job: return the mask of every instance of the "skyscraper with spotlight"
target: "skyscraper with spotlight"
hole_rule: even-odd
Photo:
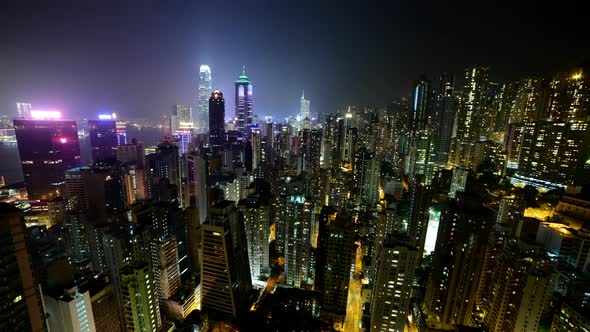
[[[209,128],[208,124],[209,112],[209,97],[211,93],[212,89],[211,80],[211,70],[209,66],[205,64],[200,66],[199,72],[198,91],[198,99],[197,103],[198,107],[197,123],[194,125],[198,133],[206,133]]]
[[[34,211],[42,211],[47,209],[47,203],[62,193],[65,179],[65,171],[71,168],[78,167],[80,163],[80,150],[75,120],[65,120],[61,118],[61,113],[56,111],[33,111],[30,112],[32,119],[15,119],[14,124],[23,174],[31,207]]]
[[[242,74],[235,82],[235,118],[236,122],[235,126],[236,130],[244,133],[246,128],[252,124],[253,113],[252,109],[253,103],[253,85],[245,73],[245,69],[244,67]]]

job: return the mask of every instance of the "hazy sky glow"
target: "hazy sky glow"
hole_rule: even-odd
[[[556,9],[537,2],[487,2],[478,9],[475,2],[450,4],[443,1],[413,3],[409,1],[394,5],[389,2],[345,1],[240,1],[240,7],[230,5],[228,1],[152,1],[128,2],[122,6],[113,1],[101,2],[88,8],[81,1],[57,1],[43,7],[26,8],[22,5],[0,8],[0,74],[0,114],[14,114],[16,101],[32,102],[34,108],[63,109],[66,117],[96,116],[101,113],[114,111],[126,118],[155,117],[170,111],[172,103],[196,105],[196,81],[199,64],[206,63],[212,67],[213,87],[224,91],[227,114],[233,114],[233,82],[240,73],[243,65],[255,86],[254,114],[281,117],[296,114],[302,88],[311,102],[312,111],[331,112],[347,104],[384,105],[394,98],[410,93],[410,83],[422,73],[433,74],[447,70],[461,75],[463,66],[476,63],[492,65],[493,79],[516,78],[526,73],[549,73],[581,62],[589,53],[583,12],[566,5]]]

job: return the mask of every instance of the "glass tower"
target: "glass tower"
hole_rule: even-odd
[[[235,129],[240,132],[244,133],[246,128],[252,124],[252,120],[253,114],[252,110],[253,102],[253,85],[245,73],[245,69],[244,67],[242,74],[235,82]]]
[[[209,107],[208,103],[212,88],[211,83],[211,70],[209,66],[205,64],[200,66],[199,74],[198,99],[198,113],[197,120],[198,122],[194,125],[198,133],[206,133],[208,129]]]

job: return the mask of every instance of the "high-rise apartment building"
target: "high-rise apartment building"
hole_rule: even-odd
[[[306,99],[305,98],[304,92],[303,90],[302,95],[300,101],[300,109],[299,116],[300,120],[309,119],[310,119],[310,101]]]
[[[23,213],[17,208],[7,203],[0,203],[0,250],[2,254],[0,258],[0,280],[3,280],[0,292],[1,299],[0,306],[0,328],[4,331],[29,331],[40,332],[45,330],[43,315],[37,284],[34,279],[29,251],[27,247],[27,240]]]
[[[270,223],[270,206],[266,198],[259,195],[251,195],[239,202],[239,206],[244,216],[244,223],[248,248],[248,254],[250,265],[251,278],[253,281],[269,274],[270,270],[269,261],[269,245]]]
[[[47,323],[50,331],[79,332],[92,332],[97,331],[95,326],[93,310],[90,295],[88,290],[80,292],[78,287],[74,286],[61,292],[54,293],[46,292],[43,295],[44,308],[47,315]]]
[[[153,275],[149,264],[145,263],[133,263],[120,270],[121,285],[123,297],[125,321],[126,331],[138,331],[155,332],[160,330],[161,324],[160,312],[158,304],[158,297]]]
[[[349,284],[354,256],[355,251],[354,236],[354,231],[351,224],[351,216],[342,212],[338,212],[329,207],[324,207],[321,213],[320,220],[317,252],[315,289],[320,292],[321,301],[326,310],[337,313],[345,313],[347,304]]]
[[[287,196],[286,205],[284,234],[285,242],[285,250],[284,254],[285,262],[284,268],[285,272],[287,285],[295,287],[301,287],[307,283],[309,259],[311,244],[312,202],[306,201],[305,196],[299,195]]]
[[[400,236],[389,236],[378,250],[377,263],[370,308],[371,308],[371,331],[398,332],[404,332],[407,317],[406,313],[409,307],[415,268],[421,255],[410,243],[407,238],[405,239]]]

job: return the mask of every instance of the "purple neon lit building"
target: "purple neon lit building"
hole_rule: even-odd
[[[56,111],[31,111],[31,119],[14,119],[15,131],[24,178],[32,211],[39,211],[46,210],[48,202],[61,195],[64,183],[65,171],[71,168],[80,166],[80,150],[76,124],[75,120],[65,120],[61,118],[61,113]]]

